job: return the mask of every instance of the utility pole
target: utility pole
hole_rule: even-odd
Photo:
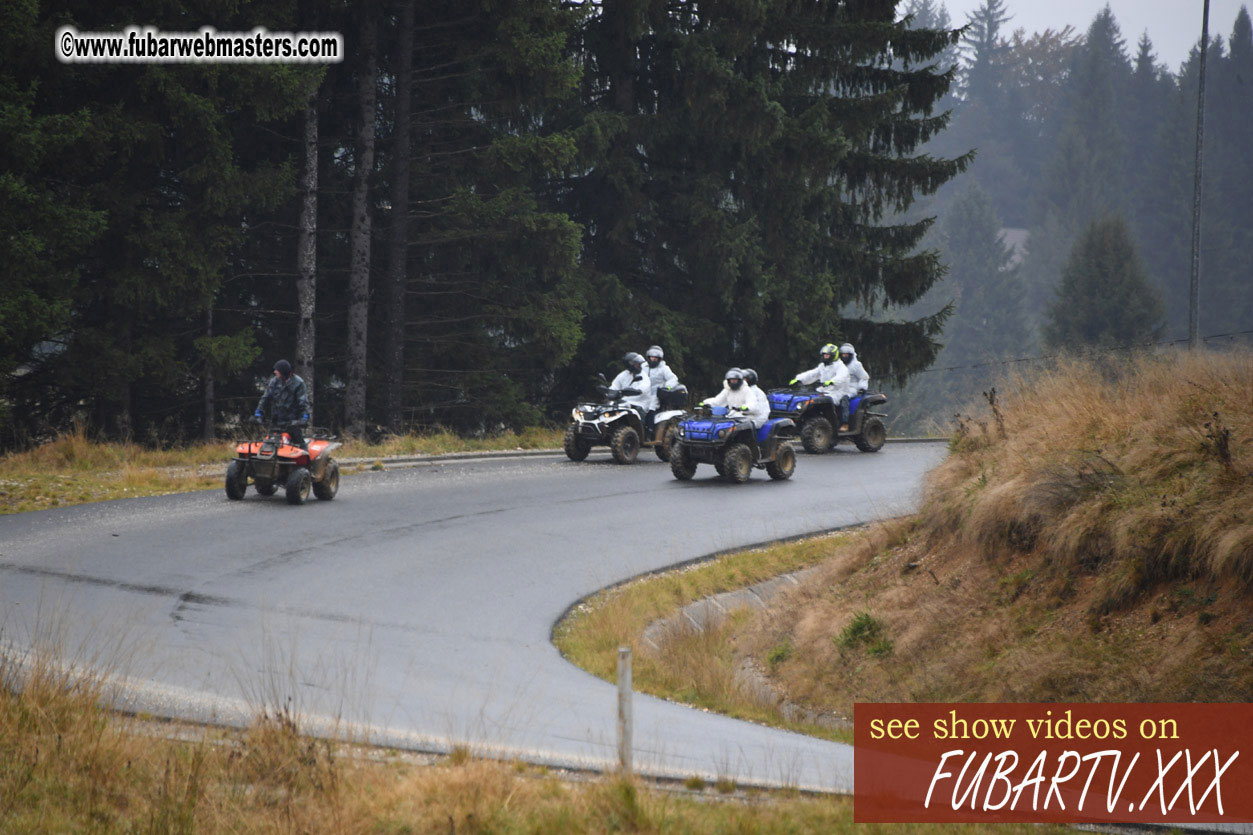
[[[1189,310],[1189,327],[1188,344],[1190,349],[1198,348],[1200,260],[1203,148],[1206,69],[1206,61],[1208,50],[1208,24],[1210,1],[1204,0],[1199,75],[1198,103],[1194,173],[1193,221]]]

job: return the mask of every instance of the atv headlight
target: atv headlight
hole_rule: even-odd
[[[802,409],[806,406],[811,402],[807,400],[805,401],[797,402],[793,408],[798,411]]]
[[[676,431],[676,435],[681,436],[685,436],[685,430],[683,424],[678,424]]]
[[[725,427],[727,428],[720,429],[717,433],[716,438],[725,438],[730,430],[730,427]]]
[[[580,410],[576,407],[572,409],[572,420],[576,421],[576,422],[580,420]]]

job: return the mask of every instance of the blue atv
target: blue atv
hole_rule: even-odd
[[[839,441],[850,440],[861,452],[878,452],[886,442],[886,431],[882,420],[887,414],[872,410],[887,401],[886,395],[869,393],[850,399],[850,412],[846,430],[840,430],[836,413],[839,406],[838,400],[820,391],[802,385],[788,388],[772,389],[768,394],[772,418],[790,418],[796,422],[803,447],[808,453],[819,454],[829,452]]]
[[[761,428],[754,428],[749,420],[728,413],[726,408],[705,406],[679,422],[670,452],[670,467],[675,479],[691,480],[699,463],[713,464],[719,475],[735,483],[742,483],[748,480],[754,467],[764,468],[773,480],[789,479],[795,470],[796,455],[790,439],[795,437],[795,423],[787,418],[767,420]]]

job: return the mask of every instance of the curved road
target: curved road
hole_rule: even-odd
[[[801,455],[793,480],[777,484],[757,470],[747,485],[724,484],[704,465],[693,482],[679,483],[647,450],[635,467],[614,466],[600,451],[580,465],[558,456],[445,462],[346,478],[336,501],[297,508],[252,494],[242,503],[229,502],[220,490],[122,501],[0,517],[0,638],[16,653],[37,639],[55,644],[69,662],[109,668],[123,684],[115,696],[132,709],[167,717],[243,725],[263,706],[294,709],[313,733],[354,731],[382,744],[437,750],[460,744],[482,752],[560,765],[597,767],[615,762],[616,689],[564,661],[550,641],[551,627],[572,603],[598,589],[633,576],[721,550],[905,513],[913,507],[922,475],[945,455],[943,444],[889,444],[876,456],[843,450],[823,457]],[[654,775],[728,777],[744,783],[852,791],[852,748],[710,714],[636,693],[634,755],[637,770]]]

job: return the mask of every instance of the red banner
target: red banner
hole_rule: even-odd
[[[1178,823],[1253,822],[1253,704],[1150,703],[1146,704],[891,704],[857,703],[854,710],[855,822],[1083,822]]]

